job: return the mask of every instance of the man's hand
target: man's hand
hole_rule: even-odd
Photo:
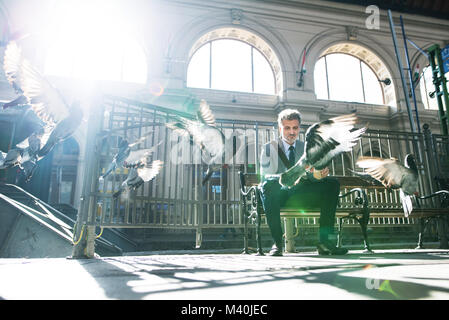
[[[327,167],[321,170],[316,170],[313,168],[309,171],[313,172],[313,177],[318,180],[319,180],[328,176],[329,174],[329,168]]]

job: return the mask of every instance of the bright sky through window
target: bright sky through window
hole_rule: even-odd
[[[438,102],[436,97],[435,95],[432,99],[428,94],[435,91],[435,87],[433,83],[432,72],[432,70],[430,66],[428,66],[424,68],[422,76],[420,82],[420,89],[422,101],[426,109],[429,109],[438,110]],[[449,79],[449,72],[445,74],[446,81],[447,80]],[[440,90],[442,90],[441,87]]]
[[[362,61],[350,55],[337,53],[326,55],[318,60],[315,66],[314,74],[315,84],[315,92],[318,99],[326,99],[330,100],[377,104],[384,104],[384,100],[381,86],[375,73]]]
[[[68,0],[57,2],[47,28],[48,49],[45,64],[45,74],[63,76],[89,80],[107,80],[145,83],[147,70],[146,65],[146,58],[142,48],[138,43],[131,24],[132,20],[125,16],[116,1],[97,0],[87,1],[79,1]]]
[[[206,43],[195,52],[190,61],[187,74],[187,86],[192,87],[245,92],[251,92],[265,94],[275,94],[275,83],[273,71],[270,65],[264,56],[255,48],[241,41],[228,39],[222,39]]]

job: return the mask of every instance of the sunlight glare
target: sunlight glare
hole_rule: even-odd
[[[81,1],[65,0],[57,3],[51,16],[53,20],[49,22],[46,33],[48,45],[47,59],[45,65],[45,74],[65,76],[89,80],[102,80],[123,81],[143,83],[146,81],[146,58],[142,49],[135,39],[135,35],[131,32],[131,22],[121,11],[117,1],[96,0],[90,1]]]

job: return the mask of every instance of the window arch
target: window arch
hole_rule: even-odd
[[[145,83],[147,79],[147,67],[146,56],[143,48],[137,40],[137,33],[129,23],[117,3],[113,1],[102,1],[83,2],[71,1],[57,2],[52,11],[51,19],[48,24],[46,35],[49,38],[44,66],[44,74],[77,78],[85,80],[106,80]]]
[[[187,70],[187,87],[191,87],[235,91],[265,94],[280,94],[282,85],[280,63],[273,51],[264,40],[248,31],[234,28],[222,28],[208,33],[200,38],[193,46],[190,52],[190,59]]]
[[[346,43],[332,46],[323,52],[323,53],[316,63],[314,72],[315,90],[318,99],[354,102],[372,104],[396,106],[396,100],[393,85],[391,85],[391,76],[383,62],[373,53],[363,47],[353,44]],[[388,78],[390,82],[389,86],[380,81]]]

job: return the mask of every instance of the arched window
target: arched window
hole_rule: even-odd
[[[200,38],[192,48],[187,73],[187,87],[235,91],[275,95],[280,92],[281,80],[280,63],[269,46],[260,38],[247,31],[231,28],[224,28],[211,32]]]
[[[433,84],[432,69],[429,65],[423,69],[420,81],[420,89],[422,101],[426,109],[438,110],[438,103],[435,94],[434,95],[435,89],[435,85]],[[449,78],[449,72],[445,74],[446,81]],[[442,91],[442,88],[439,89]]]
[[[331,47],[325,51],[316,63],[314,72],[315,90],[318,99],[342,101],[372,104],[383,105],[387,104],[394,106],[395,102],[394,90],[392,85],[386,85],[380,81],[388,78],[391,82],[391,77],[383,64],[375,55],[364,48],[353,44],[340,44]]]
[[[47,25],[46,40],[47,51],[44,68],[44,74],[77,78],[85,80],[106,80],[145,83],[147,76],[147,64],[144,50],[137,40],[136,33],[129,21],[124,15],[117,2],[111,1],[99,0],[95,1],[71,1],[57,2],[52,10],[51,19]]]

